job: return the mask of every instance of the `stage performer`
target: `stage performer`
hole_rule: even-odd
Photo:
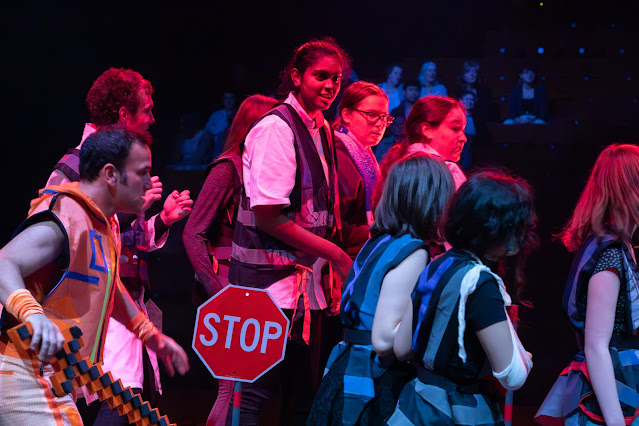
[[[343,92],[339,106],[339,115],[333,126],[335,130],[335,144],[338,167],[338,177],[341,223],[341,230],[338,234],[337,244],[354,259],[370,236],[369,228],[373,221],[372,197],[375,184],[380,175],[379,165],[371,148],[375,146],[381,141],[385,130],[393,122],[393,117],[388,115],[388,97],[380,87],[369,82],[359,81],[352,84]]]
[[[505,256],[526,253],[534,242],[533,228],[535,219],[531,189],[524,180],[495,171],[472,175],[451,198],[444,220],[444,236],[453,248],[429,264],[420,276],[411,297],[412,301],[402,319],[394,341],[394,352],[400,360],[414,359],[418,375],[402,389],[394,415],[388,421],[389,425],[457,424],[466,425],[504,424],[490,380],[485,380],[489,371],[506,389],[517,389],[523,385],[532,367],[532,356],[524,350],[504,308],[511,302],[502,279],[493,272],[497,261]]]
[[[464,109],[460,101],[447,97],[429,96],[420,99],[415,103],[408,116],[405,123],[405,137],[394,145],[389,151],[380,165],[381,171],[381,178],[375,192],[374,203],[375,205],[383,187],[383,182],[393,164],[406,155],[421,152],[438,157],[446,163],[452,174],[457,189],[466,180],[466,176],[458,165],[463,147],[467,140],[465,134],[466,118]]]
[[[110,68],[97,78],[88,92],[86,102],[92,122],[85,125],[81,143],[74,149],[70,149],[56,165],[48,181],[47,186],[79,181],[79,152],[85,139],[101,127],[117,124],[130,130],[145,132],[155,121],[152,111],[154,105],[152,99],[153,89],[150,82],[131,69]],[[175,191],[167,197],[161,212],[146,222],[144,212],[137,215],[122,213],[117,214],[121,232],[120,278],[139,308],[161,329],[162,312],[148,297],[150,290],[146,258],[146,253],[163,247],[168,238],[169,230],[172,224],[189,214],[193,202],[188,191],[179,192]],[[144,398],[155,406],[161,387],[157,357],[152,351],[144,348],[140,341],[119,322],[111,320],[105,346],[104,366],[121,379],[124,385],[142,393]],[[109,422],[126,425],[126,417],[109,408],[107,403],[103,401],[95,422],[102,423]],[[152,176],[152,189],[145,192],[143,212],[162,197],[162,185],[157,176]],[[79,396],[85,396],[87,404],[97,400],[97,395],[85,395],[82,391]]]
[[[271,295],[292,321],[285,360],[253,384],[246,384],[243,389],[241,423],[256,424],[265,403],[280,394],[280,424],[296,424],[305,422],[320,380],[319,351],[321,332],[321,313],[327,306],[322,279],[322,270],[328,260],[340,277],[345,278],[352,263],[350,257],[331,241],[338,218],[336,163],[331,130],[322,113],[331,105],[340,90],[342,75],[349,75],[347,55],[331,38],[309,41],[298,48],[288,66],[283,72],[283,89],[291,91],[285,101],[256,123],[247,136],[242,157],[244,182],[233,242],[229,279],[230,283],[268,289]],[[331,290],[330,280],[326,287]]]
[[[535,420],[542,424],[591,425],[600,424],[613,425],[638,424],[639,397],[636,386],[639,375],[639,361],[636,355],[639,345],[637,330],[639,326],[639,272],[636,263],[632,242],[639,220],[639,148],[635,145],[615,144],[604,149],[597,159],[571,218],[559,236],[568,250],[577,252],[571,268],[563,298],[564,308],[576,333],[581,350],[555,383],[539,410]]]
[[[168,363],[167,367],[183,374],[188,370],[188,358],[183,349],[170,338],[159,332],[135,304],[118,278],[119,235],[114,214],[118,211],[135,214],[142,212],[144,192],[151,188],[150,136],[116,128],[107,128],[87,138],[80,153],[80,182],[48,187],[40,191],[39,197],[32,201],[28,219],[21,225],[16,236],[0,251],[0,301],[5,307],[0,346],[0,424],[79,425],[82,421],[70,395],[54,399],[48,378],[53,372],[52,366],[45,364],[61,348],[64,340],[57,326],[76,325],[82,329],[85,345],[80,351],[81,357],[88,357],[94,362],[102,362],[108,319],[111,315]],[[38,360],[21,358],[4,331],[22,321],[30,321],[34,330],[31,348],[38,352]]]
[[[393,353],[393,343],[396,330],[404,312],[410,303],[410,295],[420,274],[430,260],[429,243],[440,240],[438,224],[447,200],[454,190],[454,182],[446,165],[439,159],[419,153],[406,157],[392,167],[376,212],[376,219],[371,229],[372,237],[366,243],[355,260],[345,283],[341,307],[341,317],[344,327],[344,340],[333,349],[320,389],[316,397],[308,424],[333,424],[356,425],[384,424],[393,412],[399,393],[405,384],[415,376],[415,370],[408,363],[398,362]]]
[[[187,254],[196,274],[196,280],[193,291],[193,299],[196,305],[200,305],[228,285],[228,275],[231,256],[232,242],[242,185],[241,146],[253,123],[277,104],[275,99],[261,95],[252,95],[242,102],[232,122],[223,153],[208,167],[208,174],[185,226],[182,238]],[[233,393],[233,381],[219,379],[217,398],[207,420],[207,426],[225,426],[227,412]]]

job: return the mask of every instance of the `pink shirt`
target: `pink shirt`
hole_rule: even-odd
[[[435,156],[443,160],[448,167],[451,172],[455,185],[456,191],[467,179],[465,175],[459,166],[455,162],[444,160],[442,156],[429,144],[421,143],[415,143],[408,146],[406,154],[408,155],[420,152]]]

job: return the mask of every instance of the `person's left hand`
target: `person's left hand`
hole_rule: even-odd
[[[181,192],[175,190],[166,198],[163,209],[160,215],[161,220],[168,226],[185,217],[190,213],[194,201],[190,197],[190,191],[186,190]]]
[[[142,209],[143,212],[150,208],[153,203],[158,200],[162,198],[162,184],[160,181],[158,176],[152,176],[151,181],[152,187],[146,191],[144,197],[143,195],[144,203]]]
[[[172,377],[175,373],[176,369],[180,375],[186,374],[190,368],[187,355],[183,348],[171,338],[161,333],[157,332],[150,336],[146,344],[163,362],[167,370],[168,374]]]

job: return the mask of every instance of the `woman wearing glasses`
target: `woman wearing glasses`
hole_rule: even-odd
[[[379,165],[370,147],[376,146],[381,140],[386,128],[392,123],[393,117],[388,115],[388,97],[381,88],[369,82],[359,81],[349,86],[344,92],[339,107],[339,115],[334,124],[336,153],[338,168],[338,178],[341,222],[341,232],[338,232],[338,245],[353,259],[370,236],[369,228],[373,221],[372,196],[374,186],[380,175]]]

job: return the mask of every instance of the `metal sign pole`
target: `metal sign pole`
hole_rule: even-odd
[[[234,388],[233,399],[232,422],[232,426],[239,426],[241,401],[242,382],[238,381],[235,381]]]

